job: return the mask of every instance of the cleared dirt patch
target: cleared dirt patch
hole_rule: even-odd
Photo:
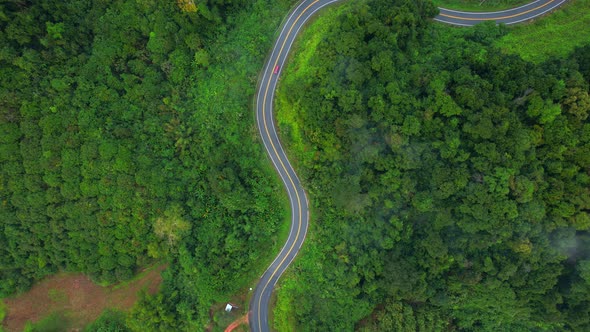
[[[36,322],[52,313],[62,313],[67,319],[69,327],[67,331],[78,331],[98,317],[105,308],[114,308],[122,310],[127,310],[136,302],[139,291],[145,288],[151,295],[157,291],[162,280],[159,272],[165,269],[167,265],[158,265],[145,270],[132,281],[106,287],[102,287],[94,283],[87,277],[81,274],[59,274],[48,278],[33,286],[28,292],[13,298],[7,298],[3,300],[7,307],[7,313],[2,326],[8,331],[22,331],[27,321]]]
[[[248,314],[245,315],[239,318],[233,322],[226,328],[224,332],[239,332],[236,328],[241,325],[246,324],[247,326],[248,322]]]

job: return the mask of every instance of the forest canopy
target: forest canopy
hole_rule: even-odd
[[[209,307],[251,281],[271,256],[279,223],[284,220],[283,190],[264,156],[249,109],[258,74],[274,28],[291,4],[287,1],[272,1],[272,10],[268,10],[270,1],[196,1],[196,11],[189,5],[194,1],[13,1],[0,3],[0,220],[0,298],[26,290],[33,282],[59,271],[82,271],[103,285],[129,279],[140,269],[155,260],[169,261],[160,295],[143,297],[127,324],[141,330],[201,330],[209,320]]]
[[[427,0],[365,0],[346,3],[319,20],[301,40],[312,40],[300,49],[283,75],[278,99],[280,131],[310,194],[313,221],[305,247],[279,291],[275,322],[280,328],[293,321],[301,331],[573,330],[590,331],[590,123],[590,46],[536,65],[502,52],[492,45],[507,29],[489,24],[467,29],[451,29],[430,22],[437,9]],[[116,324],[134,330],[173,331],[206,329],[211,304],[232,294],[258,276],[276,243],[277,231],[284,216],[283,191],[259,143],[251,108],[257,77],[276,28],[293,1],[246,0],[160,1],[3,1],[0,10],[0,298],[25,290],[35,281],[59,271],[81,271],[103,284],[129,279],[142,267],[156,259],[169,261],[160,294],[145,295],[126,318],[115,312]],[[108,315],[89,328],[108,326]]]
[[[307,246],[280,292],[275,314],[278,330],[441,331],[449,330],[492,331],[570,330],[587,332],[590,328],[590,157],[589,89],[590,79],[590,46],[580,48],[564,59],[553,58],[541,64],[529,63],[514,55],[503,54],[492,42],[506,33],[506,27],[487,23],[470,29],[449,28],[428,20],[436,13],[430,1],[399,1],[370,0],[347,4],[321,18],[304,33],[291,64],[286,68],[278,96],[278,123],[308,189],[314,212]]]

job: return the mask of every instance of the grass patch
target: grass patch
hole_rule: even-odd
[[[68,299],[67,295],[64,291],[57,289],[50,289],[48,292],[48,296],[51,301],[57,304],[61,304],[66,302]]]
[[[4,330],[2,326],[2,324],[7,313],[7,308],[5,303],[3,302],[5,301],[0,300],[0,332],[3,332]]]
[[[485,1],[477,0],[433,0],[433,2],[437,7],[441,7],[449,9],[457,10],[470,11],[493,11],[509,9],[523,5],[532,1],[533,0],[483,0]]]
[[[68,330],[70,326],[70,321],[67,316],[62,312],[55,312],[35,323],[27,322],[23,330],[25,332],[60,332]]]
[[[548,16],[529,24],[512,27],[509,34],[499,39],[495,44],[505,52],[519,55],[524,59],[536,63],[540,63],[552,56],[561,57],[566,56],[573,51],[576,47],[585,45],[590,42],[590,0],[575,0],[564,5]]]

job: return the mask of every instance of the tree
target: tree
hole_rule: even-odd
[[[183,208],[179,205],[173,205],[166,209],[163,216],[156,219],[154,225],[154,231],[157,236],[166,240],[168,245],[171,247],[175,246],[190,230],[191,224],[187,221],[184,218],[185,213]]]

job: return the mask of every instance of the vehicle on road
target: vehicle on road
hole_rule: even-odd
[[[341,0],[301,0],[298,5],[285,20],[278,37],[267,61],[258,89],[256,101],[256,119],[261,138],[271,161],[283,182],[291,204],[291,229],[285,244],[275,259],[260,278],[250,301],[249,324],[252,332],[270,332],[269,321],[269,309],[274,288],[278,280],[294,259],[302,246],[307,234],[309,219],[309,204],[304,190],[281,145],[273,117],[273,96],[279,79],[273,79],[274,75],[278,75],[281,66],[285,63],[294,41],[301,27],[318,11],[324,7]],[[440,8],[440,13],[434,20],[457,26],[470,26],[485,21],[493,20],[507,24],[513,24],[530,20],[556,8],[567,0],[531,0],[530,4],[506,11],[482,13],[474,13],[453,11]],[[275,64],[271,74],[267,71]]]

